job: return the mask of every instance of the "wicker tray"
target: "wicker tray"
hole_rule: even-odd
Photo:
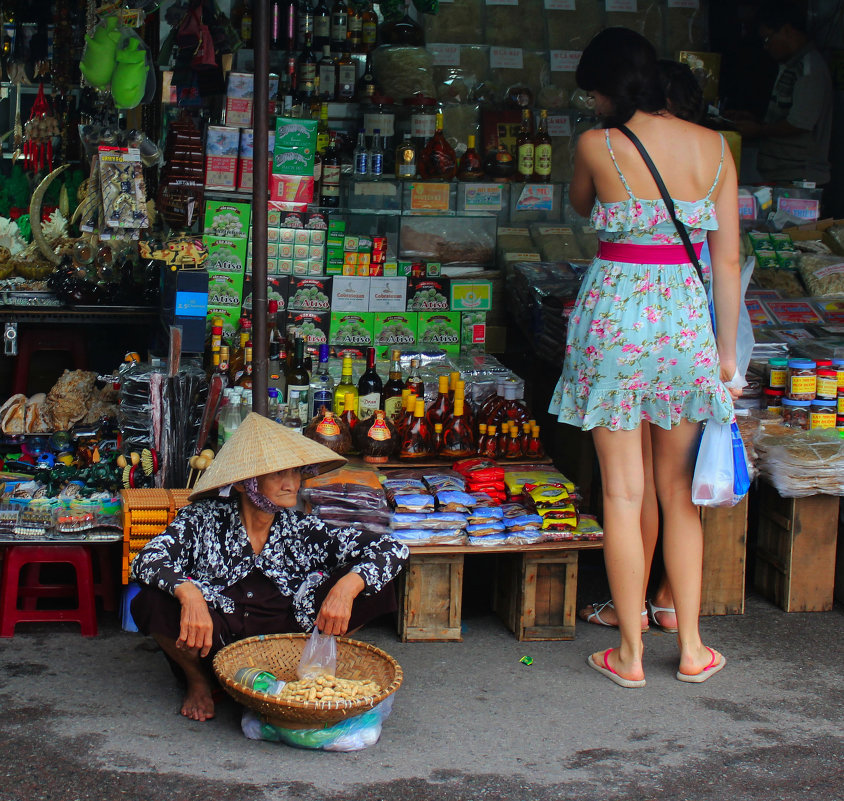
[[[296,668],[310,634],[276,634],[251,637],[235,642],[221,649],[214,658],[213,667],[222,686],[238,702],[260,713],[270,724],[285,728],[303,729],[327,727],[371,709],[398,689],[403,679],[403,672],[397,661],[376,646],[346,638],[336,638],[337,654],[336,675],[341,678],[374,681],[382,687],[381,694],[356,701],[320,701],[308,702],[286,701],[254,691],[233,679],[240,667],[255,667],[268,671],[280,679],[291,681],[296,679]]]

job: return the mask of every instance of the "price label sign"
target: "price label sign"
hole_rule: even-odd
[[[606,12],[620,12],[633,13],[637,12],[637,0],[606,0]]]
[[[427,45],[427,49],[431,55],[433,66],[460,66],[460,45],[456,44],[436,43]]]
[[[523,69],[523,50],[520,48],[498,47],[490,47],[490,67],[493,69]]]
[[[560,137],[571,136],[572,132],[571,127],[571,118],[567,115],[549,115],[547,119],[548,123],[548,134],[552,137]]]
[[[531,184],[525,184],[517,201],[516,207],[518,211],[536,210],[553,211],[553,195],[554,187],[549,185]]]
[[[793,217],[808,221],[813,221],[819,219],[819,200],[804,198],[789,198],[781,197],[778,202],[778,210],[785,212]]]
[[[500,211],[502,208],[502,185],[476,184],[470,183],[465,186],[465,209],[475,211]]]
[[[699,0],[667,0],[667,7],[670,8],[687,9],[698,10],[700,6]]]
[[[449,211],[449,198],[450,188],[449,184],[427,183],[414,183],[411,188],[411,210]]]
[[[551,50],[550,55],[551,71],[560,72],[575,72],[581,57],[583,51],[573,50]]]
[[[572,11],[576,10],[575,5],[575,0],[544,0],[544,7],[546,10],[563,11]]]

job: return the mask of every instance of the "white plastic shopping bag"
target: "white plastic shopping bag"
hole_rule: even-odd
[[[736,421],[732,419],[731,423],[723,424],[710,419],[705,426],[698,452],[692,484],[692,500],[695,505],[712,507],[723,506],[733,506],[740,502],[749,489],[750,479],[748,474],[746,453]]]

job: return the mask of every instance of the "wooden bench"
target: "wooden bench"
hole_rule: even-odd
[[[411,546],[410,562],[399,577],[399,609],[398,632],[402,641],[462,641],[461,620],[464,559],[466,554],[490,558],[491,564],[493,609],[520,641],[573,639],[575,627],[578,556],[579,550],[603,548],[601,541],[571,541],[518,546]]]

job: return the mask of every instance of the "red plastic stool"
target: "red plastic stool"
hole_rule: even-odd
[[[6,549],[2,572],[2,588],[0,596],[0,637],[13,637],[15,625],[20,622],[79,622],[82,636],[97,636],[97,629],[91,556],[87,548],[81,545],[12,545]],[[78,607],[74,609],[38,610],[16,608],[21,589],[19,583],[21,569],[28,564],[68,563],[73,565],[76,571],[77,581]]]
[[[81,332],[69,326],[64,328],[26,328],[18,333],[18,354],[15,364],[13,380],[13,393],[27,394],[30,366],[33,354],[39,351],[64,351],[70,353],[74,369],[87,369],[87,358],[84,338]]]
[[[31,563],[23,566],[19,583],[18,597],[23,599],[23,608],[29,610],[37,609],[37,598],[61,598],[76,597],[78,586],[74,583],[47,584],[41,583],[41,573],[42,563]],[[93,584],[95,597],[99,597],[104,611],[111,612],[116,611],[116,591],[108,545],[90,545],[94,550],[100,579]]]

